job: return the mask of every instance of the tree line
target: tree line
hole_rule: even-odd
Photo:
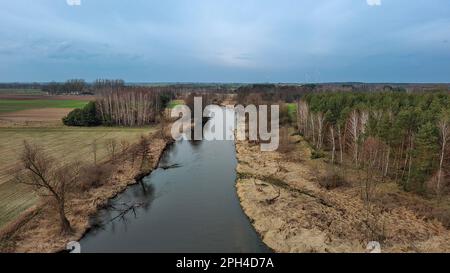
[[[88,104],[82,109],[76,109],[71,112],[63,119],[63,124],[71,126],[95,126],[99,125],[118,126],[142,126],[151,124],[157,122],[160,118],[161,112],[166,108],[168,104],[174,97],[173,93],[165,89],[146,87],[123,87],[111,88],[99,89],[96,93],[96,100]]]
[[[70,79],[63,83],[57,82],[52,82],[41,85],[41,90],[48,93],[52,95],[69,94],[95,94],[97,90],[108,88],[114,89],[121,88],[125,86],[125,82],[119,79],[115,80],[103,79],[98,79],[91,83],[87,83],[84,79]]]
[[[450,172],[450,147],[448,149],[450,121],[450,95],[444,92],[438,93],[418,93],[410,94],[402,92],[336,92],[332,93],[311,93],[304,96],[297,104],[297,126],[300,133],[312,143],[316,150],[330,149],[332,163],[344,163],[344,158],[349,157],[354,167],[370,168],[374,175],[378,175],[384,178],[388,177],[395,180],[406,190],[421,193],[428,193],[430,188],[438,195],[442,194],[445,190]]]

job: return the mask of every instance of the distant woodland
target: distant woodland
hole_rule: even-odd
[[[394,179],[406,190],[421,193],[435,192],[438,196],[445,190],[444,179],[449,175],[450,165],[450,148],[448,147],[450,130],[450,95],[446,93],[423,93],[409,94],[401,92],[361,93],[338,93],[309,94],[298,102],[298,110],[297,125],[299,130],[314,146],[318,151],[325,148],[331,151],[331,160],[342,164],[344,155],[350,156],[354,165],[358,167],[370,169],[373,174]]]

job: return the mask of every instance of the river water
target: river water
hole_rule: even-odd
[[[92,220],[95,226],[80,242],[82,252],[247,252],[254,253],[270,251],[262,242],[242,210],[235,190],[236,168],[237,163],[234,142],[230,140],[196,141],[179,140],[169,147],[163,155],[158,168],[140,182],[132,186],[110,201],[110,207],[99,212]]]

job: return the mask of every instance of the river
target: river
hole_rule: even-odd
[[[257,253],[270,251],[260,239],[242,210],[235,190],[236,170],[236,158],[234,142],[230,140],[196,141],[180,140],[171,145],[162,156],[159,167],[137,184],[128,187],[126,191],[111,199],[108,208],[102,210],[91,220],[94,227],[80,242],[82,252],[215,252],[221,253],[230,252]]]

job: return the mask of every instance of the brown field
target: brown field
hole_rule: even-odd
[[[50,155],[68,163],[78,161],[89,163],[93,161],[92,144],[95,140],[98,146],[97,156],[98,162],[107,159],[108,153],[105,144],[108,139],[114,138],[118,142],[125,140],[131,143],[135,141],[143,134],[151,132],[152,128],[107,128],[103,127],[89,128],[75,128],[62,126],[62,118],[75,108],[83,105],[88,101],[93,100],[94,96],[58,96],[15,94],[0,94],[0,151],[1,155],[0,160],[0,228],[5,224],[14,219],[21,213],[36,203],[38,199],[30,188],[14,183],[14,171],[18,166],[21,149],[24,140],[30,141],[45,147]]]
[[[90,95],[43,95],[15,94],[4,94],[0,93],[0,101],[1,99],[16,100],[76,100],[91,101],[95,99],[95,97]]]
[[[0,114],[0,127],[25,126],[32,126],[55,125],[61,125],[63,117],[73,110],[72,108],[41,108],[39,109],[32,109]]]
[[[77,128],[61,126],[49,128],[45,127],[37,128],[15,127],[17,128],[0,128],[0,174],[0,228],[6,223],[16,217],[20,213],[35,203],[37,199],[31,189],[22,185],[18,185],[14,180],[14,171],[19,164],[19,158],[24,139],[45,147],[47,151],[50,155],[63,161],[69,163],[77,161],[88,164],[93,162],[92,144],[95,139],[97,146],[97,158],[98,162],[108,159],[109,155],[106,146],[107,139],[115,139],[119,143],[123,140],[133,143],[142,135],[154,131],[154,128],[125,128],[113,127]]]
[[[15,127],[19,126],[26,127],[59,126],[62,125],[62,118],[75,108],[81,108],[89,101],[95,100],[93,96],[84,96],[66,95],[54,96],[30,94],[0,94],[0,127]]]

